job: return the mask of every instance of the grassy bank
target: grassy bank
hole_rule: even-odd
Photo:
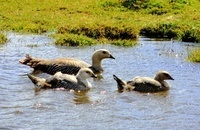
[[[7,38],[6,35],[5,35],[2,33],[0,33],[0,44],[2,44],[6,42],[7,42]]]
[[[0,8],[0,26],[1,30],[5,30],[26,33],[35,33],[56,32],[52,36],[56,38],[56,44],[67,45],[88,45],[100,43],[109,43],[117,45],[135,45],[138,35],[144,35],[148,37],[171,38],[183,41],[196,42],[200,42],[200,7],[199,9],[200,1],[198,0],[168,0],[164,1],[160,0],[92,0],[94,1],[86,0],[79,0],[73,1],[58,0],[54,1],[46,0],[30,0],[26,1],[22,0],[10,0],[8,1],[2,1]]]
[[[189,52],[188,60],[193,62],[197,62],[200,63],[200,48],[196,48],[198,49],[194,49],[194,50]]]

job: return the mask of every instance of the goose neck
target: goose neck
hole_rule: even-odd
[[[92,66],[97,70],[102,71],[103,69],[102,68],[102,64],[101,63],[102,59],[97,57],[95,54],[92,58]]]

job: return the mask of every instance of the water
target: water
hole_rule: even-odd
[[[140,38],[136,47],[120,47],[109,45],[101,45],[86,47],[65,47],[55,46],[50,39],[45,36],[8,34],[9,42],[4,45],[0,45],[0,99],[0,129],[46,129],[50,130],[59,129],[86,129],[90,130],[97,129],[110,129],[114,130],[127,129],[200,129],[200,97],[199,93],[200,89],[200,64],[186,61],[188,50],[195,48],[196,44],[167,41],[158,41],[146,38]],[[69,91],[62,91],[44,90],[37,92],[34,91],[34,86],[31,81],[27,78],[26,74],[32,72],[32,69],[18,63],[19,59],[24,58],[25,54],[30,54],[31,56],[49,59],[60,57],[75,57],[91,63],[91,56],[94,51],[101,48],[108,49],[116,59],[106,59],[103,61],[104,73],[103,72],[104,79],[99,81],[90,80],[94,88],[87,92],[81,93],[77,93]],[[153,77],[157,70],[167,70],[175,80],[167,82],[173,87],[167,92],[155,94],[143,94],[136,92],[128,92],[118,93],[116,83],[113,79],[112,75],[114,74],[126,80],[129,80],[138,75],[143,76],[148,76]]]

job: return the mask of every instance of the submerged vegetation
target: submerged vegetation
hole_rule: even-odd
[[[6,35],[5,35],[2,33],[0,33],[0,44],[5,43],[7,40]]]
[[[11,0],[7,1],[1,1],[0,11],[0,29],[10,31],[26,33],[36,33],[40,34],[48,32],[54,32],[51,36],[56,39],[55,43],[62,45],[72,46],[89,45],[101,43],[108,43],[116,45],[126,46],[135,45],[139,35],[156,38],[170,38],[190,42],[200,42],[200,7],[199,9],[200,1],[198,0],[165,0],[167,1],[159,0],[94,0],[96,1],[84,0],[69,1],[59,0],[54,1],[46,0]]]

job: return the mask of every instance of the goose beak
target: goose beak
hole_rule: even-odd
[[[169,76],[169,80],[174,80],[174,78],[170,77]]]
[[[115,59],[110,53],[110,57],[108,58]]]
[[[92,75],[91,77],[96,78],[97,78],[97,75],[93,74]]]

